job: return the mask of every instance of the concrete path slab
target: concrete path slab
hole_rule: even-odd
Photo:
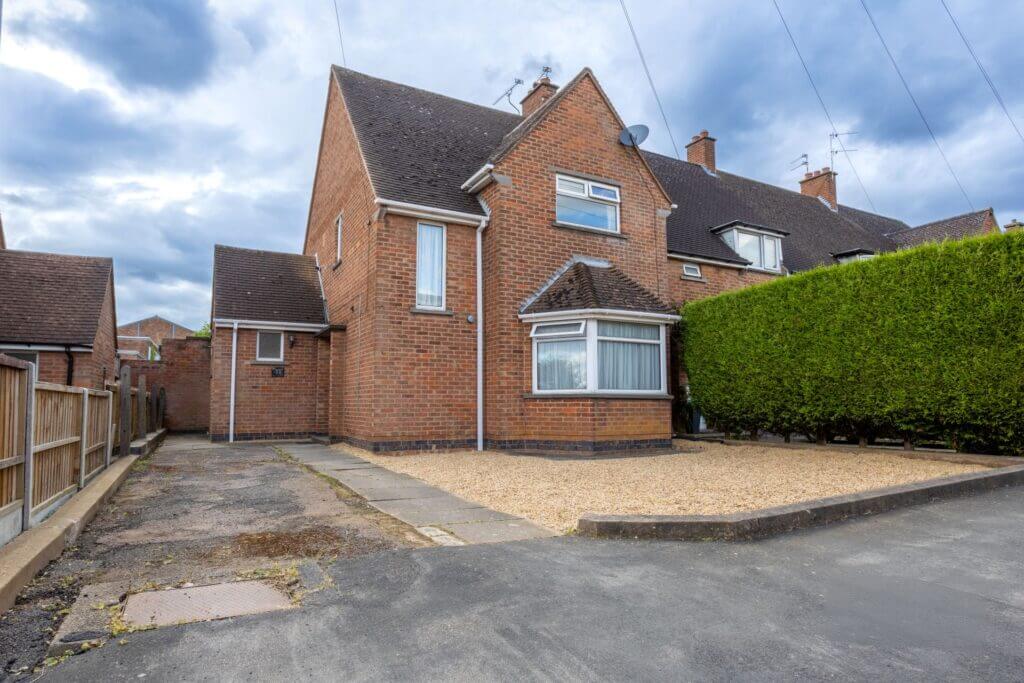
[[[375,465],[348,453],[320,444],[289,444],[280,447],[286,452],[322,474],[338,481],[366,499],[371,506],[416,528],[443,528],[446,533],[442,535],[425,534],[440,545],[458,545],[449,541],[449,534],[462,543],[485,543],[522,540],[557,536],[555,532],[518,517],[493,510],[459,497],[416,478]]]
[[[168,590],[149,591],[130,595],[126,602],[123,615],[124,621],[131,626],[141,627],[162,626],[218,619],[285,609],[293,607],[287,595],[268,584],[258,581],[237,582]]]

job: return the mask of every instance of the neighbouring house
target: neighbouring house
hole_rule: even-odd
[[[157,315],[142,319],[118,326],[118,353],[120,357],[125,358],[155,360],[159,360],[161,347],[165,339],[185,339],[195,331]]]
[[[842,206],[836,200],[835,174],[828,168],[806,176],[794,192],[726,173],[715,166],[715,140],[704,131],[689,143],[686,162],[643,151],[620,140],[624,125],[593,73],[586,68],[561,89],[541,77],[523,100],[521,116],[336,67],[332,67],[302,256],[217,246],[214,254],[211,433],[215,440],[322,434],[377,451],[461,447],[591,451],[668,446],[672,435],[672,398],[681,377],[670,348],[678,304],[799,270],[861,258],[902,246],[888,235],[910,229],[899,221]]]
[[[118,369],[113,268],[112,259],[33,252],[5,249],[0,252],[0,352],[35,363],[38,380],[70,385],[103,389],[106,381],[114,381]]]

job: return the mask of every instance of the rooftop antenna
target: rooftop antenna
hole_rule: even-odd
[[[833,132],[829,133],[829,155],[830,163],[829,167],[835,169],[835,159],[838,154],[846,152],[852,152],[859,151],[855,148],[846,147],[845,150],[839,142],[839,138],[843,136],[849,136],[858,135],[858,132],[843,132],[845,133]]]
[[[540,75],[538,76],[538,80],[541,78],[549,77],[552,72],[551,67],[546,65],[542,67]]]
[[[515,88],[524,83],[523,79],[515,78],[513,84],[497,98],[492,104],[492,106],[497,104],[503,98],[507,99],[509,104],[519,113],[520,111],[518,107],[511,101],[511,95]]]
[[[789,170],[791,171],[795,170],[801,166],[805,167],[805,173],[809,171],[809,161],[807,153],[803,153],[797,158],[790,162]]]

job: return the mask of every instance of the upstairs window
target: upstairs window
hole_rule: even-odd
[[[283,361],[283,333],[275,331],[257,331],[257,338],[256,361],[279,362]]]
[[[416,308],[430,310],[445,310],[446,231],[444,226],[425,223],[419,223],[417,227],[416,297]]]
[[[763,233],[734,228],[722,233],[722,240],[741,257],[751,262],[749,268],[777,272],[781,271],[781,241],[779,237]]]
[[[874,253],[860,252],[862,253],[850,254],[838,257],[837,256],[837,261],[842,264],[863,260],[868,260],[874,258],[875,254]]]
[[[556,175],[556,220],[560,223],[573,226],[615,233],[619,233],[619,216],[620,194],[617,187],[579,178]]]

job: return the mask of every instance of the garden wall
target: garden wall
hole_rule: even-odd
[[[210,340],[206,338],[189,337],[185,339],[165,339],[161,347],[161,360],[154,361],[123,359],[122,364],[131,367],[133,384],[137,385],[138,377],[145,376],[147,388],[164,387],[166,395],[165,425],[170,431],[183,432],[208,432],[209,427],[210,371]]]

